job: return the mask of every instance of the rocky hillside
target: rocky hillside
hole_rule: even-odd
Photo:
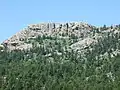
[[[29,44],[25,42],[29,42],[29,40],[32,39],[37,38],[35,37],[46,35],[44,36],[49,36],[53,37],[55,36],[59,38],[68,38],[74,35],[75,37],[76,35],[79,39],[84,38],[90,37],[92,31],[95,27],[85,23],[81,23],[83,22],[79,23],[78,22],[76,23],[45,23],[37,24],[29,25],[28,27],[17,33],[15,35],[8,39],[9,40],[4,41],[4,44],[5,42],[10,50],[19,49],[25,49],[30,48],[33,46],[29,43]]]
[[[71,23],[45,23],[29,25],[29,26],[17,33],[10,38],[3,42],[0,46],[0,90],[56,90],[120,90],[120,25],[115,25],[107,27],[106,25],[100,27],[96,27],[85,23],[79,22]]]
[[[40,37],[49,37],[53,38],[56,37],[58,39],[62,39],[67,40],[72,44],[68,44],[67,46],[69,49],[73,49],[74,51],[79,50],[79,52],[83,51],[87,48],[98,44],[100,40],[102,40],[113,35],[113,38],[115,34],[120,35],[120,25],[116,25],[108,27],[105,26],[105,25],[102,27],[97,27],[90,25],[86,23],[78,22],[73,22],[71,23],[46,23],[34,24],[30,25],[24,29],[14,35],[13,36],[2,43],[9,51],[19,49],[17,50],[21,50],[33,48],[33,44],[37,43],[35,44],[38,46],[40,46],[40,43],[35,41],[37,40],[36,39]],[[117,52],[119,51],[117,48]],[[74,40],[75,39],[77,40]],[[91,49],[92,51],[92,48]],[[113,50],[114,52],[114,49]]]

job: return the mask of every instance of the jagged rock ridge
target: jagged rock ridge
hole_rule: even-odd
[[[87,37],[87,34],[91,32],[89,31],[92,30],[93,26],[89,25],[85,23],[79,22],[81,23],[78,22],[74,23],[48,23],[34,24],[30,25],[26,28],[17,33],[13,36],[7,40],[3,42],[6,43],[8,47],[10,50],[19,49],[24,49],[31,48],[32,46],[31,44],[27,44],[23,41],[30,39],[28,38],[36,38],[38,36],[44,36],[42,35],[51,36],[60,36],[58,37],[65,35],[63,34],[68,34],[68,36],[72,35],[73,34],[78,37]]]
[[[120,32],[117,27],[119,27],[119,25],[109,27],[104,27],[103,30],[100,29],[100,28],[90,25],[86,23],[80,22],[74,22],[70,23],[46,23],[34,24],[30,25],[24,29],[17,33],[7,40],[2,43],[9,49],[7,50],[13,50],[18,49],[22,50],[25,49],[29,49],[33,47],[32,43],[27,43],[25,42],[29,42],[30,39],[34,39],[38,37],[39,36],[48,36],[60,38],[69,38],[74,36],[78,38],[78,42],[74,43],[71,45],[70,46],[72,49],[77,50],[83,49],[90,46],[92,43],[92,45],[96,43],[98,39],[104,37],[102,36],[106,35],[111,32],[118,33]],[[105,28],[105,31],[104,29]]]

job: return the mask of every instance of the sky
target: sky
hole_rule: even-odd
[[[5,40],[26,27],[30,24],[34,24],[44,22],[71,22],[69,21],[76,22],[86,22],[89,24],[95,25],[97,26],[101,26],[105,24],[108,25],[116,24],[120,24],[120,0],[0,0],[0,42],[1,42]]]

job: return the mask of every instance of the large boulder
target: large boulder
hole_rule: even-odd
[[[94,39],[90,38],[86,38],[84,39],[79,41],[71,45],[70,47],[75,50],[82,49],[84,49],[90,46],[90,45],[95,43],[97,41]]]
[[[3,45],[0,45],[0,50],[5,48],[4,47]]]
[[[4,50],[4,46],[0,44],[0,52],[3,52]]]

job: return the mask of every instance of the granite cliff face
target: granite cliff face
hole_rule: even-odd
[[[105,37],[109,34],[111,35],[114,34],[118,34],[120,35],[119,25],[115,25],[110,27],[103,26],[105,27],[97,27],[90,25],[86,23],[78,22],[73,22],[71,23],[47,23],[33,24],[28,26],[24,29],[14,35],[10,38],[3,42],[4,46],[8,48],[7,49],[11,51],[12,50],[18,49],[21,50],[25,49],[29,49],[33,47],[33,45],[32,41],[38,37],[40,36],[42,37],[46,36],[51,37],[57,37],[58,39],[62,38],[72,40],[73,43],[67,46],[70,47],[68,48],[75,50],[73,51],[79,50],[81,53],[81,51],[85,51],[86,48],[90,48],[90,46],[93,46],[97,44],[99,39],[103,39]],[[77,41],[75,42],[70,38],[76,39]],[[36,44],[39,46],[39,43]],[[91,49],[92,51],[92,48]]]
[[[25,41],[29,40],[31,38],[36,38],[36,37],[45,35],[48,36],[56,36],[60,38],[61,37],[71,37],[69,36],[74,35],[78,37],[78,38],[85,37],[83,38],[88,37],[88,33],[89,35],[91,31],[94,27],[85,23],[81,23],[77,22],[75,23],[48,23],[34,24],[30,25],[26,28],[17,33],[7,40],[2,43],[6,43],[8,48],[11,50],[18,49],[23,49],[32,48],[32,45],[30,44],[25,43]]]

